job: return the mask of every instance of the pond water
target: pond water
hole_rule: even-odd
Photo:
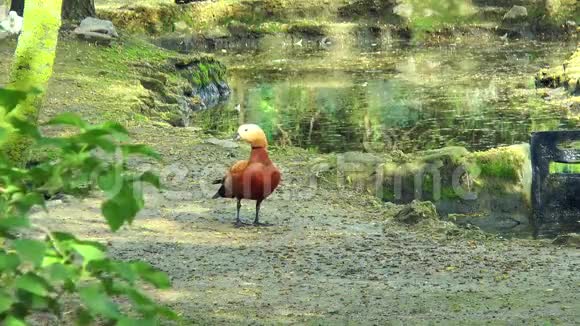
[[[530,132],[540,130],[558,130],[578,127],[577,119],[572,118],[569,109],[546,102],[535,89],[533,76],[540,68],[558,64],[575,49],[575,44],[520,42],[490,42],[480,44],[461,45],[452,44],[434,47],[413,47],[397,44],[375,50],[372,45],[354,49],[303,47],[293,43],[257,50],[215,54],[230,68],[229,77],[232,93],[229,100],[216,108],[196,113],[191,124],[218,132],[233,132],[240,123],[257,123],[263,127],[273,142],[279,145],[292,145],[324,152],[401,150],[405,152],[458,145],[474,150],[529,141]]]

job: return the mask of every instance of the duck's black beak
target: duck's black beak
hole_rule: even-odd
[[[231,138],[235,141],[239,141],[241,138],[239,134],[240,133],[237,133]]]

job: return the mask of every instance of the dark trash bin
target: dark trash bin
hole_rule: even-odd
[[[550,172],[550,166],[552,162],[570,164],[580,163],[580,130],[572,131],[554,131],[536,132],[532,134],[530,150],[533,175],[532,184],[532,203],[533,211],[532,222],[536,237],[553,237],[561,233],[580,232],[580,172],[580,165],[569,172]]]

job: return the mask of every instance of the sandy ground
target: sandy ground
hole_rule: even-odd
[[[214,144],[199,140],[204,137],[200,132],[187,128],[152,127],[135,131],[136,140],[152,143],[163,153],[164,161],[159,170],[167,186],[164,193],[148,190],[146,208],[133,225],[111,235],[99,214],[100,200],[97,195],[88,198],[51,201],[49,214],[37,213],[37,221],[53,228],[64,228],[77,234],[108,243],[112,255],[119,259],[147,261],[169,274],[173,283],[173,290],[156,292],[155,296],[175,308],[189,324],[223,325],[301,324],[314,325],[477,325],[481,324],[566,325],[580,324],[580,249],[560,248],[543,241],[508,240],[447,226],[433,229],[405,227],[389,220],[398,208],[348,190],[325,186],[314,191],[305,188],[308,167],[317,159],[305,152],[276,150],[272,156],[284,173],[284,183],[274,196],[263,204],[263,219],[276,225],[268,228],[234,228],[235,201],[208,199],[214,189],[208,183],[220,176],[227,165],[248,155],[248,147],[230,148],[230,142]],[[243,209],[243,216],[249,221],[254,215],[253,203],[247,202]],[[146,162],[133,162],[140,168],[146,168]]]

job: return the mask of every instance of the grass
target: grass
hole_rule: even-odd
[[[569,163],[551,162],[549,168],[550,175],[551,174],[559,174],[557,173],[566,174],[580,174],[580,164],[578,163]]]

